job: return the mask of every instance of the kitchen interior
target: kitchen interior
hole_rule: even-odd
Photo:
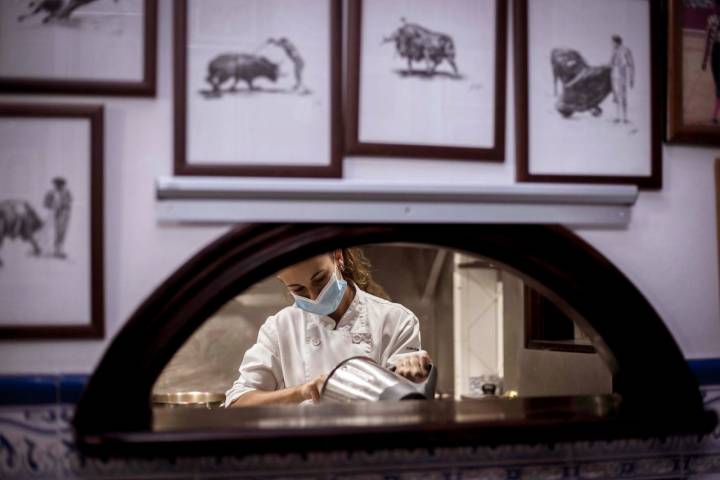
[[[421,245],[374,244],[360,247],[370,262],[372,275],[393,301],[410,309],[420,320],[422,348],[428,352],[439,374],[434,399],[460,401],[496,397],[533,397],[612,394],[612,373],[609,366],[593,348],[588,336],[548,300],[539,304],[541,312],[527,297],[544,298],[527,288],[520,278],[482,258],[451,250]],[[245,353],[256,341],[259,328],[267,318],[294,302],[288,291],[274,275],[252,286],[226,304],[197,330],[178,351],[158,378],[153,391],[153,406],[182,408],[219,407],[224,400],[224,395],[238,375],[238,369]],[[532,322],[555,323],[545,327],[543,338],[531,338],[538,328],[531,328]]]

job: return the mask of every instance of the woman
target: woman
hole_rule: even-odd
[[[308,401],[317,402],[320,397],[320,390],[327,374],[340,362],[352,356],[368,356],[384,366],[395,366],[398,374],[415,381],[421,381],[426,375],[430,359],[426,352],[421,351],[419,321],[411,311],[401,305],[388,301],[384,292],[373,280],[368,270],[369,264],[359,249],[351,248],[320,255],[280,271],[277,277],[286,285],[296,302],[267,319],[260,329],[256,344],[246,352],[240,367],[240,376],[226,394],[225,406],[241,406],[267,404],[294,404]]]
[[[720,0],[715,0],[715,13],[708,17],[706,43],[703,58],[702,71],[707,69],[708,60],[710,59],[712,73],[715,85],[715,103],[713,116],[711,120],[713,124],[718,124],[718,118],[720,114]]]

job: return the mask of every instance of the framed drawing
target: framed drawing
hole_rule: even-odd
[[[103,106],[20,104],[2,103],[0,107],[0,339],[17,338],[100,338],[104,332],[103,242]]]
[[[340,95],[341,77],[341,2],[337,0],[182,0],[175,2],[175,135],[174,170],[177,175],[206,175],[340,177],[342,172],[341,113]]]
[[[669,7],[668,112],[667,136],[669,142],[699,144],[720,145],[720,0],[670,0]]]
[[[380,0],[350,0],[348,47],[348,110],[346,118],[346,151],[351,154],[388,156],[426,157],[499,161],[504,161],[507,2],[500,0],[407,0],[388,2]]]
[[[0,2],[0,92],[155,96],[156,86],[157,0],[63,0],[51,1],[11,0]]]
[[[627,183],[650,189],[660,189],[662,184],[662,95],[663,63],[662,2],[651,0],[515,0],[516,75],[517,179],[521,181],[595,183]]]

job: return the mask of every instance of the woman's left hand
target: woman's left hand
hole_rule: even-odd
[[[426,378],[429,372],[429,367],[432,362],[427,352],[422,351],[412,355],[409,355],[399,358],[395,365],[395,373],[396,373],[414,382],[421,382]]]

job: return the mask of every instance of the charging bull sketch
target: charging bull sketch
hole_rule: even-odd
[[[559,80],[563,88],[554,108],[564,117],[569,117],[575,113],[589,111],[594,117],[603,114],[600,105],[612,91],[611,72],[611,67],[607,65],[595,66],[589,66],[577,50],[556,48],[552,50],[550,59],[553,77],[553,88],[555,96],[558,96],[557,84]]]
[[[34,236],[43,227],[43,223],[38,215],[31,205],[27,201],[19,200],[5,200],[0,202],[0,246],[1,248],[5,239],[15,240],[16,239],[29,243],[32,248],[31,254],[40,256],[41,250]],[[0,266],[2,266],[2,261],[0,258]]]
[[[266,58],[262,56],[247,54],[238,54],[226,53],[217,56],[208,63],[206,81],[210,84],[213,94],[218,95],[221,93],[221,86],[231,78],[233,82],[229,90],[232,91],[237,91],[237,85],[240,81],[244,81],[247,85],[249,90],[259,90],[253,83],[257,78],[266,78],[272,82],[276,82],[279,76],[279,65],[270,61]]]
[[[75,10],[98,0],[37,0],[32,1],[28,4],[29,12],[18,17],[18,21],[21,22],[30,17],[46,12],[48,14],[43,18],[42,23],[46,23],[59,20],[66,20],[73,14]]]
[[[452,37],[446,34],[432,31],[417,24],[409,23],[403,18],[403,25],[390,35],[384,38],[382,43],[394,42],[397,54],[401,57],[406,59],[408,67],[407,72],[413,74],[413,62],[426,62],[426,74],[434,74],[439,64],[445,61],[452,67],[455,76],[460,76],[455,61],[456,52]]]

